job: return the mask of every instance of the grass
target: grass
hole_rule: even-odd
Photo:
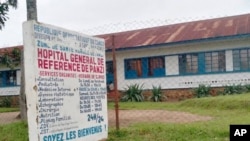
[[[250,94],[243,94],[239,95],[230,95],[213,97],[199,98],[191,99],[175,103],[166,103],[168,102],[161,103],[145,102],[141,103],[129,102],[123,103],[119,103],[120,109],[158,109],[176,111],[183,111],[201,115],[211,116],[214,117],[213,120],[200,122],[187,123],[183,124],[173,123],[143,123],[135,124],[126,128],[122,128],[120,131],[116,131],[113,129],[109,130],[109,141],[123,140],[134,141],[149,141],[153,140],[160,141],[173,141],[171,140],[180,141],[201,141],[229,141],[229,124],[250,124]],[[113,108],[114,103],[109,103],[108,107]]]
[[[18,108],[5,108],[1,107],[0,109],[0,113],[9,112],[13,112],[20,111],[20,109]]]
[[[131,126],[122,128],[117,132],[113,127],[109,128],[109,136],[108,141],[153,141],[151,140],[160,141],[204,141],[229,141],[229,124],[250,124],[250,94],[242,94],[240,95],[230,95],[213,97],[199,98],[191,99],[173,103],[165,102],[123,102],[119,103],[120,109],[142,109],[140,110],[149,109],[159,109],[164,110],[179,111],[190,112],[196,114],[210,116],[214,117],[213,120],[181,124],[179,123],[140,123],[131,125]],[[10,141],[15,140],[26,141],[28,137],[27,128],[27,124],[22,122],[14,123],[0,126],[0,141]],[[113,109],[114,107],[114,103],[108,103],[108,108]]]
[[[181,111],[190,112],[196,114],[215,116],[216,116],[217,111],[221,112],[225,111],[226,113],[230,112],[232,110],[240,111],[242,110],[250,112],[250,94],[242,94],[238,95],[232,95],[220,96],[212,97],[198,98],[190,99],[179,102],[120,102],[119,105],[119,109],[124,110],[135,109],[144,110],[149,109],[177,111]],[[108,103],[108,108],[110,109],[114,109],[114,103]]]
[[[0,141],[28,141],[28,127],[27,123],[23,122],[16,122],[14,123],[13,123],[5,125],[0,125]]]

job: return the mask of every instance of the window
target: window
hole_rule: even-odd
[[[125,70],[126,68],[126,72],[128,72],[128,75],[132,75],[127,77],[142,77],[142,60],[140,59],[133,59],[131,60],[127,60],[125,64],[126,65]]]
[[[106,61],[106,73],[109,74],[113,74],[113,62],[112,61],[108,61],[107,63]]]
[[[250,68],[250,49],[242,49],[238,50],[233,50],[233,67],[234,71],[240,71],[249,70]]]
[[[16,70],[12,70],[14,71],[1,71],[0,74],[0,87],[15,86],[17,85]]]
[[[198,73],[198,54],[196,53],[192,53],[194,54],[185,54],[179,55],[179,68],[180,74],[194,74]]]
[[[152,77],[165,76],[165,58],[161,56],[162,57],[153,57],[143,58],[131,59],[125,60],[125,78],[139,78]]]
[[[3,72],[0,72],[0,87],[3,86]]]
[[[114,79],[113,66],[113,62],[111,61],[107,61],[106,64],[106,74],[107,84],[113,83]]]
[[[164,62],[164,58],[162,57],[155,57],[151,58],[148,58],[148,76],[155,76],[160,73],[161,76],[161,73],[156,71],[159,70],[159,71],[163,69],[165,70]]]
[[[226,71],[225,66],[225,51],[221,51],[217,52],[211,52],[205,53],[205,71],[206,73],[215,72],[224,72]]]

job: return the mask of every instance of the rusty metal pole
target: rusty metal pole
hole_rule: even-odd
[[[115,36],[113,34],[112,39],[112,49],[113,63],[113,67],[114,81],[114,85],[115,101],[115,110],[116,126],[116,130],[119,130],[119,96],[117,86],[117,72],[116,61],[115,46],[114,40]]]

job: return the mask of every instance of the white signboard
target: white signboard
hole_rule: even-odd
[[[38,23],[34,21],[30,21],[23,24],[24,45],[24,57],[25,91],[27,100],[29,133],[29,140],[34,141],[65,141],[69,140],[80,141],[86,140],[95,141],[107,138],[108,129],[107,122],[107,105],[105,63],[105,51],[104,40],[97,38],[88,36],[75,32],[49,25]]]

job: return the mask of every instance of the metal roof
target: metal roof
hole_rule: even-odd
[[[169,25],[155,27],[123,32],[106,34],[102,35],[97,35],[97,36],[105,39],[106,48],[109,49],[114,45],[118,49],[146,46],[164,44],[172,43],[176,43],[186,41],[192,41],[204,39],[208,39],[222,37],[227,37],[239,35],[243,35],[250,34],[250,14],[241,15],[219,18],[211,19],[181,23]]]
[[[20,46],[14,46],[8,47],[0,48],[0,55],[2,55],[6,53],[10,53],[13,49],[17,48],[22,50],[23,49],[23,45],[18,45]]]

